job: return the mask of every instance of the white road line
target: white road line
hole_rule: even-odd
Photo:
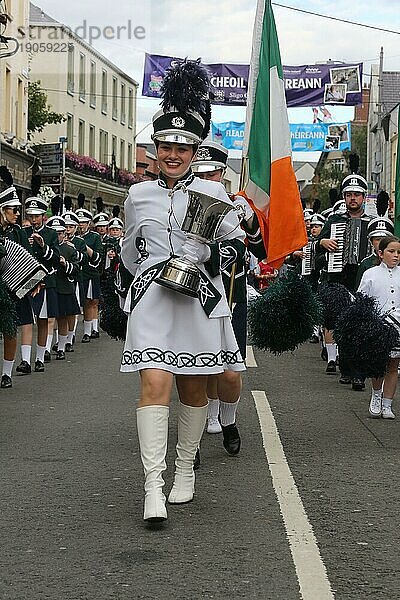
[[[246,348],[246,367],[250,367],[249,368],[258,366],[254,356],[253,347],[248,345]]]
[[[260,423],[264,447],[270,470],[275,491],[280,507],[300,588],[300,595],[303,600],[333,600],[334,596],[327,575],[312,528],[307,516],[296,485],[287,462],[274,417],[265,393],[261,391],[252,391]]]

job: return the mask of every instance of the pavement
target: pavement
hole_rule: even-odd
[[[154,528],[143,523],[143,478],[135,425],[135,402],[139,394],[138,375],[118,373],[122,345],[104,335],[87,345],[76,343],[74,353],[47,366],[46,373],[13,377],[13,389],[0,391],[0,600],[206,599],[315,600],[394,600],[400,597],[400,563],[397,553],[399,534],[399,492],[400,416],[394,422],[368,418],[369,392],[354,392],[338,383],[338,376],[325,374],[318,347],[307,343],[294,353],[277,357],[254,350],[254,366],[246,371],[238,419],[243,447],[237,458],[226,455],[220,435],[204,435],[201,446],[201,466],[196,475],[196,497],[191,504],[168,507],[168,523]],[[177,398],[174,393],[171,411],[165,492],[172,486]]]

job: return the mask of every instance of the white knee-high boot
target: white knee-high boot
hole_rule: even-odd
[[[167,513],[165,505],[165,497],[163,493],[164,481],[162,475],[166,468],[165,458],[167,449],[168,427],[169,407],[158,405],[137,408],[137,426],[140,449],[145,478],[144,491],[145,489],[144,513],[143,520],[152,521],[161,521],[167,519]]]
[[[168,498],[169,503],[177,504],[189,502],[193,499],[195,478],[193,467],[193,463],[196,451],[199,445],[204,430],[207,414],[207,405],[200,407],[194,407],[185,405],[180,402],[178,408],[178,441],[176,447],[177,457],[175,463],[176,468],[175,473],[174,483]]]

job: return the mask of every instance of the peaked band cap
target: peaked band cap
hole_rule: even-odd
[[[21,206],[21,203],[18,197],[15,186],[11,186],[7,188],[7,189],[0,193],[0,208],[5,208],[10,207]]]
[[[332,213],[335,214],[342,214],[346,213],[347,209],[347,207],[345,201],[342,199],[336,202],[332,208]]]
[[[310,221],[310,225],[319,225],[323,226],[324,225],[326,220],[324,216],[318,213],[316,213],[312,215]]]
[[[84,222],[89,222],[93,220],[93,216],[91,212],[88,210],[83,208],[79,208],[75,213],[78,218],[79,222],[79,223]]]
[[[51,217],[47,220],[46,225],[51,228],[58,232],[63,231],[64,231],[66,227],[65,228],[66,224],[64,218],[59,216],[54,216],[52,217]]]
[[[109,215],[103,212],[96,214],[93,219],[93,222],[95,226],[107,226],[109,221]]]
[[[228,155],[228,150],[218,142],[206,141],[201,144],[196,153],[195,158],[191,166],[193,171],[199,173],[204,172],[208,172],[225,169],[227,165]]]
[[[113,217],[108,223],[108,227],[111,228],[118,228],[123,229],[123,222],[120,218],[116,217]]]
[[[380,237],[385,237],[390,235],[394,235],[394,226],[393,222],[389,219],[385,217],[378,217],[373,219],[368,223],[367,230],[368,236],[369,238]]]
[[[63,213],[62,217],[64,220],[66,225],[72,225],[77,226],[79,223],[79,219],[77,215],[72,211],[65,211],[67,212]]]
[[[175,143],[192,144],[199,144],[202,140],[202,135],[205,125],[205,121],[198,113],[191,111],[183,113],[173,109],[165,113],[162,109],[153,116],[153,126],[154,132],[152,136],[153,140]]]
[[[353,174],[346,176],[343,180],[341,184],[341,189],[343,196],[347,192],[361,192],[364,194],[366,194],[368,190],[368,184],[364,177],[358,174]]]
[[[25,210],[26,214],[31,215],[38,215],[45,214],[48,208],[48,203],[42,198],[38,196],[33,196],[26,199],[25,204]]]

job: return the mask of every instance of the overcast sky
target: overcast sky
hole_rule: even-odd
[[[112,3],[105,0],[69,0],[65,2],[50,0],[36,0],[36,4],[52,17],[74,28],[86,24],[87,34],[90,26],[102,29],[108,25],[114,27],[125,25],[130,19],[132,30],[140,25],[145,31],[144,39],[137,39],[133,34],[129,40],[126,31],[121,31],[118,39],[106,39],[102,36],[93,42],[94,46],[132,77],[141,85],[145,52],[193,58],[201,57],[203,61],[212,63],[225,62],[249,63],[256,0],[119,0]],[[400,70],[400,36],[332,21],[274,6],[275,15],[283,63],[290,65],[324,62],[329,59],[347,62],[364,62],[364,72],[369,73],[372,64],[379,62],[380,46],[384,47],[385,57],[384,70]],[[400,19],[399,0],[281,0],[283,4],[384,28],[400,31]],[[137,132],[149,122],[158,105],[158,100],[139,97]],[[244,109],[238,108],[214,107],[213,120],[217,122],[232,120],[244,121]],[[289,109],[290,122],[312,122],[311,109]],[[341,107],[332,111],[338,121],[352,117],[353,109]],[[150,126],[138,137],[139,141],[148,141],[151,131]]]

